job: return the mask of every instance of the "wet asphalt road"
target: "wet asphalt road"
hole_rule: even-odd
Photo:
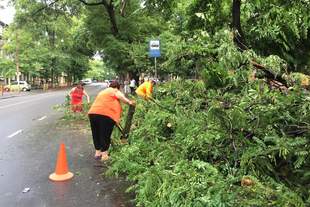
[[[122,180],[116,180],[102,177],[101,174],[105,169],[101,167],[95,167],[96,162],[92,159],[93,153],[93,149],[89,132],[80,130],[85,126],[67,126],[59,120],[62,114],[53,109],[54,105],[63,103],[67,90],[44,93],[32,93],[22,96],[4,99],[0,99],[0,207],[70,207],[79,206],[83,207],[94,206],[112,207],[125,206],[134,206],[129,200],[128,196],[123,193],[126,188],[126,182]],[[76,174],[72,180],[64,182],[56,182],[49,181],[48,177],[50,173],[54,172],[59,144],[62,142],[66,144],[67,156],[70,171]],[[104,86],[97,84],[86,87],[87,92],[92,96],[98,93]],[[27,187],[31,190],[25,193],[21,192]]]

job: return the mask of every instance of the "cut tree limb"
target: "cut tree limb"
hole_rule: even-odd
[[[130,105],[128,111],[126,119],[125,125],[124,129],[120,124],[117,123],[116,125],[119,130],[120,131],[122,135],[121,134],[121,139],[127,139],[129,134],[132,123],[133,116],[135,112],[135,107],[134,105]]]
[[[276,74],[271,70],[270,70],[264,66],[257,63],[258,62],[252,61],[251,62],[251,63],[254,67],[263,71],[265,75],[266,78],[270,80],[275,80],[279,82],[285,86],[286,87],[288,87],[287,81],[283,78],[280,76],[279,76]]]
[[[132,123],[133,116],[135,112],[135,107],[134,105],[130,105],[128,111],[126,120],[125,125],[123,132],[123,137],[121,138],[127,138],[130,131],[130,130]]]

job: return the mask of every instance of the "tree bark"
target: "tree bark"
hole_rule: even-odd
[[[232,27],[234,34],[234,41],[235,43],[241,51],[248,49],[247,48],[245,45],[245,42],[244,37],[241,26],[240,16],[241,0],[233,0],[232,13]]]
[[[110,0],[109,4],[107,1],[108,0],[102,0],[98,2],[90,3],[85,0],[77,0],[83,3],[84,5],[91,6],[95,6],[102,5],[106,8],[105,9],[109,16],[109,20],[111,24],[111,31],[114,37],[118,36],[119,33],[117,23],[116,21],[115,10],[113,3],[113,0]]]
[[[16,50],[15,54],[16,68],[16,74],[18,85],[18,92],[20,92],[20,87],[19,89],[20,82],[19,84],[20,80],[20,72],[19,57],[19,37],[18,28],[16,31]]]
[[[51,65],[51,86],[53,89],[54,85],[54,79],[55,65],[55,61],[56,61],[55,57],[52,57],[51,62],[52,60]],[[50,39],[51,47],[53,50],[53,51],[55,50],[56,32],[53,30],[52,29],[50,36],[49,34]]]
[[[111,31],[113,35],[114,36],[118,36],[119,33],[116,20],[115,11],[113,3],[113,1],[111,0],[110,3],[110,4],[105,3],[104,6],[105,6],[107,13],[108,11],[109,18],[111,25]],[[104,2],[106,2],[105,0]]]

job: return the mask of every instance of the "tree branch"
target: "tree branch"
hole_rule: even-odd
[[[283,78],[281,76],[277,76],[274,72],[265,67],[266,66],[261,65],[254,61],[251,61],[251,64],[256,68],[261,70],[265,73],[265,77],[268,79],[272,79],[277,81],[281,83],[285,86],[288,87],[287,81]]]
[[[101,0],[100,2],[90,3],[85,0],[77,0],[79,1],[85,5],[90,6],[94,6],[103,5],[106,10],[106,11],[108,14],[111,25],[111,30],[112,34],[116,37],[118,34],[119,33],[116,20],[114,7],[113,0],[110,0],[109,2],[106,0]]]
[[[85,0],[77,0],[79,1],[85,5],[90,6],[105,5],[106,2],[103,0],[99,1],[101,2],[96,2],[90,3]]]
[[[59,1],[60,0],[55,0],[55,1],[47,5],[46,5],[43,7],[39,9],[33,13],[32,14],[31,16],[35,16],[36,15],[40,12],[53,5]]]
[[[121,0],[121,4],[120,13],[123,18],[125,15],[125,8],[127,4],[127,1],[125,0]]]

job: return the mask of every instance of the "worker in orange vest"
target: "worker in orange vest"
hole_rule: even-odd
[[[88,94],[86,92],[83,86],[84,84],[81,82],[79,82],[76,87],[72,88],[70,92],[69,93],[71,101],[71,108],[73,112],[82,112],[83,110],[83,105],[82,107],[83,101],[83,96],[86,96],[88,104],[89,102],[90,104],[90,99]]]
[[[100,92],[97,96],[88,113],[89,118],[92,132],[93,141],[95,149],[95,159],[97,160],[101,159],[101,161],[105,161],[109,159],[108,152],[109,147],[111,142],[111,135],[115,124],[119,124],[121,116],[122,111],[121,102],[131,105],[135,105],[135,102],[126,98],[124,94],[120,90],[120,85],[116,80],[110,84],[108,88]]]
[[[147,76],[144,80],[144,81],[136,90],[137,95],[145,99],[146,100],[150,99],[151,98],[152,98],[153,87],[152,82]]]

